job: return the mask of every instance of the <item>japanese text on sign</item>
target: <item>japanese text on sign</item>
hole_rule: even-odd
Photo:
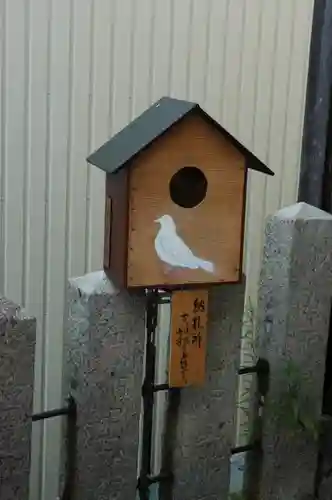
[[[208,297],[206,289],[197,291],[188,291],[174,292],[172,300],[172,323],[171,352],[169,372],[169,381],[171,386],[180,387],[190,385],[201,385],[204,381],[205,370],[206,340],[207,304]]]

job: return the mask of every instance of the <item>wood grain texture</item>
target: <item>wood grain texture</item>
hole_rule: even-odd
[[[109,267],[105,267],[105,271],[111,280],[119,287],[126,287],[127,279],[128,233],[128,170],[124,169],[115,174],[107,176],[106,183],[106,196],[112,198],[112,224],[110,242],[104,241],[104,254],[108,253]]]
[[[241,154],[208,123],[198,115],[193,114],[184,119],[158,140],[132,163],[130,173],[130,188],[128,276],[128,287],[161,285],[170,286],[179,284],[202,283],[239,282],[242,257],[243,221],[243,208],[245,200],[245,162]],[[202,270],[181,269],[169,270],[158,258],[153,244],[160,226],[153,221],[165,214],[172,216],[179,235],[196,256],[214,263],[216,273],[212,274]],[[191,209],[182,208],[172,202],[169,193],[169,183],[174,173],[184,166],[198,166],[204,173],[208,182],[207,196],[200,205]]]
[[[111,246],[112,222],[112,200],[110,196],[107,195],[105,205],[105,225],[104,248],[104,269],[109,269],[111,264],[111,256],[110,252]]]
[[[169,369],[169,383],[170,387],[182,387],[196,385],[203,385],[205,380],[206,351],[207,345],[207,321],[208,299],[208,291],[203,289],[198,290],[182,291],[173,292],[171,302],[171,339]]]

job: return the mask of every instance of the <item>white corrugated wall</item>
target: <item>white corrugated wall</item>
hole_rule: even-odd
[[[248,293],[254,297],[260,261],[265,215],[296,200],[297,185],[313,5],[312,0],[0,0],[1,24],[0,176],[1,226],[0,257],[0,291],[24,306],[38,318],[38,335],[35,408],[53,408],[60,403],[61,356],[65,285],[68,277],[101,268],[102,259],[104,193],[103,174],[85,163],[86,155],[163,94],[197,101],[274,171],[276,176],[269,179],[257,173],[250,175],[246,251],[246,270],[248,278]],[[39,473],[42,469],[43,500],[55,500],[56,476],[58,456],[59,427],[50,421],[46,429],[41,463],[37,460],[40,434],[38,426],[34,431],[32,499],[38,500]]]

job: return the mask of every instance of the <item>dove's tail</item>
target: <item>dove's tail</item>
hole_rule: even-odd
[[[203,260],[200,260],[199,263],[200,268],[206,271],[206,272],[213,273],[214,271],[214,264],[212,262]]]

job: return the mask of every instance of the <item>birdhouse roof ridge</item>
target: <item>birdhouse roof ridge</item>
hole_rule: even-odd
[[[228,139],[239,152],[241,152],[246,159],[246,164],[248,168],[269,175],[275,174],[260,160],[217,122],[196,103],[169,97],[162,97],[150,107],[111,138],[87,158],[88,163],[93,165],[108,173],[115,173],[122,168],[128,165],[128,162],[153,143],[158,138],[164,134],[177,123],[190,114],[194,112],[198,112],[218,130],[222,135]]]

